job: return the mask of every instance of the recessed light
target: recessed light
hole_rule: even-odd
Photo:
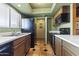
[[[16,5],[19,7],[21,7],[21,4]]]
[[[42,3],[37,3],[40,4]]]

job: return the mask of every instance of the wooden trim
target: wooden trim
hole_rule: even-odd
[[[76,29],[75,31],[76,27],[75,23],[76,21],[76,4],[74,2],[73,7],[73,25],[72,23],[73,27],[73,35],[76,35]]]

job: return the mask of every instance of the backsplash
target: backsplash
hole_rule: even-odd
[[[0,28],[0,33],[5,32],[15,32],[13,31],[17,32],[22,30],[19,28]]]
[[[71,23],[63,23],[65,24],[61,24],[61,25],[57,27],[57,31],[58,30],[61,28],[71,28]]]

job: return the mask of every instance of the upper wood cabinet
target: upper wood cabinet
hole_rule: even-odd
[[[73,13],[72,11],[73,15],[73,25],[72,23],[73,27],[73,34],[75,35],[79,35],[79,4],[78,3],[74,3],[73,6]]]
[[[79,3],[76,3],[76,17],[79,17]]]
[[[21,18],[20,14],[16,11],[14,9],[10,8],[11,16],[11,23],[10,21],[11,25],[11,28],[20,28],[20,22]]]
[[[5,29],[5,27],[9,28],[9,7],[8,6],[4,4],[0,4],[0,27],[3,28],[4,27]]]

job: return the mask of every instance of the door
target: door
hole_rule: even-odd
[[[36,36],[37,40],[43,40],[44,42],[45,38],[45,22],[44,18],[39,18],[41,19],[36,19]]]

